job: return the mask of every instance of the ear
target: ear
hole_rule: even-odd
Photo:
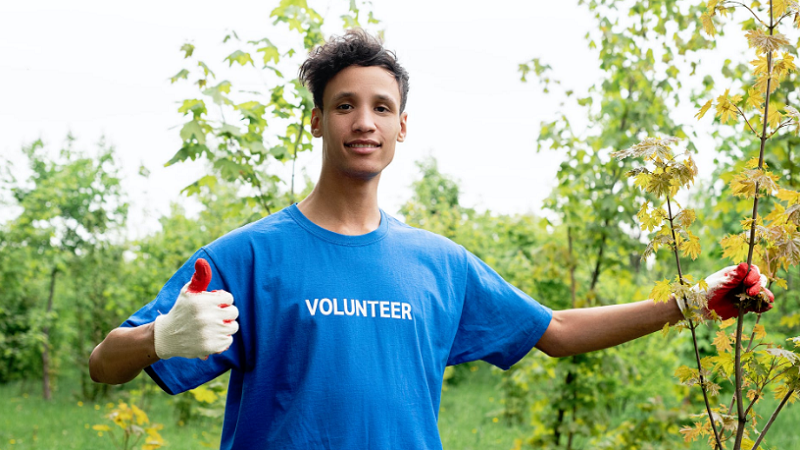
[[[312,108],[311,123],[310,121],[311,129],[311,135],[318,138],[322,136],[321,124],[322,118],[322,111],[317,107]]]
[[[398,143],[399,142],[403,142],[405,138],[407,131],[407,120],[408,114],[407,112],[403,112],[400,116],[400,126],[401,128],[397,138]]]

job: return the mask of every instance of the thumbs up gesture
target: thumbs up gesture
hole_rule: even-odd
[[[210,266],[205,259],[199,258],[195,264],[195,272],[190,282],[183,287],[174,305],[169,313],[158,316],[155,321],[154,334],[156,355],[163,360],[176,356],[191,358],[206,357],[210,354],[223,352],[230,346],[233,340],[232,336],[240,328],[236,320],[239,310],[233,305],[234,299],[230,293],[221,290],[206,292],[212,276]]]

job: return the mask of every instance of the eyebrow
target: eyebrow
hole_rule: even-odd
[[[344,98],[349,98],[356,97],[356,94],[353,92],[340,92],[333,97],[332,102],[336,102]],[[374,96],[375,99],[389,103],[390,103],[394,106],[396,104],[395,100],[391,97],[383,94],[379,94]]]

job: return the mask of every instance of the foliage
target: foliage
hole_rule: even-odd
[[[243,42],[235,31],[225,36],[223,43],[229,42],[237,47],[225,59],[230,67],[245,69],[249,65],[264,85],[265,91],[234,90],[234,81],[220,80],[206,62],[197,59],[196,48],[188,42],[180,48],[189,65],[170,79],[173,83],[183,79],[188,81],[191,74],[199,92],[199,98],[185,99],[177,110],[189,119],[180,130],[182,148],[166,163],[167,167],[177,162],[205,158],[212,164],[215,173],[206,175],[184,189],[190,195],[198,193],[201,186],[213,187],[219,179],[247,187],[243,200],[253,211],[254,216],[267,214],[296,200],[295,165],[298,153],[312,150],[312,137],[308,129],[314,104],[311,93],[294,77],[283,75],[296,73],[307,52],[326,41],[322,31],[325,19],[304,0],[282,0],[269,16],[274,19],[273,26],[286,25],[292,37],[292,44],[285,46],[274,44],[268,36]],[[370,7],[372,2],[352,0],[346,13],[340,14],[344,29],[379,24],[370,10],[365,21],[362,9]],[[285,181],[267,170],[271,162],[286,163],[292,161],[291,178],[287,198],[279,197],[279,184]],[[261,67],[256,68],[255,56]]]
[[[147,414],[135,404],[128,404],[120,401],[116,407],[109,405],[111,410],[105,417],[113,423],[119,429],[120,436],[116,436],[115,429],[106,424],[96,424],[92,428],[98,432],[98,436],[102,437],[106,432],[116,448],[123,450],[133,449],[144,438],[141,450],[155,450],[165,445],[159,431],[163,429],[163,424],[151,424]]]

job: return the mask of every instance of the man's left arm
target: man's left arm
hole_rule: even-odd
[[[669,301],[656,303],[651,300],[647,300],[626,304],[554,311],[552,319],[547,329],[536,345],[537,349],[552,357],[564,357],[609,348],[649,334],[662,329],[666,323],[673,324],[685,319],[673,295]]]

